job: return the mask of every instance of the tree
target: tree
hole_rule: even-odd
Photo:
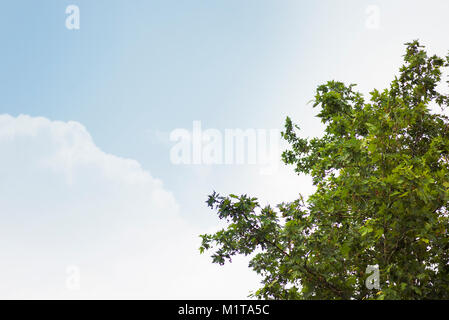
[[[449,215],[448,211],[449,189],[449,119],[440,112],[431,112],[430,107],[437,104],[442,110],[449,104],[449,97],[438,91],[443,69],[449,67],[449,57],[428,56],[423,46],[416,41],[406,44],[405,62],[387,90],[373,90],[368,101],[350,85],[332,81],[317,88],[314,107],[320,107],[319,119],[326,125],[323,138],[304,139],[299,136],[299,127],[287,118],[282,136],[291,146],[282,156],[284,162],[294,166],[296,173],[311,174],[316,191],[305,202],[302,197],[290,203],[261,207],[256,198],[245,195],[221,196],[214,192],[207,200],[208,206],[217,211],[219,218],[227,221],[227,227],[216,233],[202,235],[201,252],[213,249],[212,262],[223,264],[237,254],[251,255],[249,266],[262,277],[262,287],[251,295],[267,299],[449,299]],[[368,289],[365,283],[367,266],[379,265],[380,289]]]

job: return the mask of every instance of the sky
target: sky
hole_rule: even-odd
[[[178,141],[173,141],[173,132],[190,132],[192,140],[195,122],[221,143],[214,143],[215,150],[227,154],[225,131],[239,129],[266,133],[282,130],[287,115],[299,124],[305,137],[321,135],[323,128],[311,103],[317,86],[331,80],[354,83],[366,97],[373,88],[384,89],[399,71],[405,43],[418,38],[432,54],[445,55],[449,50],[447,38],[449,2],[444,0],[414,1],[370,1],[230,0],[224,1],[80,0],[2,1],[0,13],[0,186],[0,298],[122,298],[241,299],[258,288],[259,278],[247,268],[248,259],[240,258],[225,266],[212,265],[209,256],[199,254],[200,234],[216,230],[222,226],[215,213],[207,208],[205,202],[210,192],[248,194],[259,198],[262,204],[275,204],[296,199],[299,193],[307,195],[314,191],[309,178],[295,175],[292,169],[280,163],[278,154],[270,172],[264,172],[262,163],[174,163],[172,155]],[[66,20],[72,15],[65,10],[70,4],[79,8],[79,29],[67,28]],[[258,143],[279,152],[283,149],[282,143],[269,143],[257,135]],[[244,144],[243,151],[252,150],[250,144]]]

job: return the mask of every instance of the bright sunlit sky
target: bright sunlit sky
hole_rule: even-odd
[[[0,19],[0,218],[0,298],[244,298],[257,287],[259,279],[247,267],[247,260],[239,259],[224,267],[212,265],[207,255],[199,256],[199,234],[216,230],[219,226],[218,217],[204,205],[207,195],[214,190],[221,193],[246,193],[260,198],[262,204],[293,200],[300,193],[308,194],[312,190],[309,178],[296,176],[291,168],[282,166],[273,174],[261,175],[258,165],[175,165],[170,160],[170,132],[178,128],[192,129],[192,121],[201,121],[203,129],[282,129],[287,114],[300,125],[304,136],[320,135],[322,127],[311,104],[317,85],[333,79],[355,84],[366,96],[372,88],[385,88],[400,68],[405,42],[419,38],[430,52],[445,55],[448,49],[449,1],[370,1],[228,0],[224,1],[80,0],[2,1]],[[80,8],[80,30],[66,29],[66,7],[73,4]]]

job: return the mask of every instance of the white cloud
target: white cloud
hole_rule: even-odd
[[[0,298],[194,298],[244,298],[249,290],[257,288],[257,278],[248,270],[245,259],[237,259],[231,266],[221,267],[211,264],[209,256],[198,255],[199,234],[205,231],[190,225],[180,217],[178,205],[172,194],[165,189],[162,182],[143,169],[137,161],[122,158],[103,152],[96,146],[87,130],[80,123],[52,121],[39,117],[0,115]],[[79,270],[80,290],[69,290],[66,284],[76,282],[77,274],[72,271]]]

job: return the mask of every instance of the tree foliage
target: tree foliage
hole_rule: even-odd
[[[291,146],[283,155],[283,162],[294,166],[296,172],[311,175],[317,190],[305,202],[301,197],[294,202],[262,207],[254,197],[232,195],[222,196],[214,192],[207,200],[208,206],[217,211],[219,218],[227,221],[227,227],[216,233],[203,235],[200,251],[213,250],[212,258],[214,263],[223,264],[237,254],[251,255],[250,267],[262,277],[262,287],[253,294],[258,298],[275,299],[449,299],[449,218],[448,211],[449,189],[449,120],[441,113],[431,112],[430,107],[436,104],[443,109],[449,102],[449,97],[439,92],[437,86],[442,83],[442,70],[449,66],[449,57],[428,56],[423,46],[416,41],[406,44],[404,64],[388,89],[381,91],[373,90],[368,101],[350,85],[332,81],[317,88],[314,106],[320,108],[319,118],[325,125],[324,135],[320,138],[305,139],[299,136],[299,127],[287,118],[282,136]],[[365,285],[367,265],[379,265],[381,289],[369,290]]]

